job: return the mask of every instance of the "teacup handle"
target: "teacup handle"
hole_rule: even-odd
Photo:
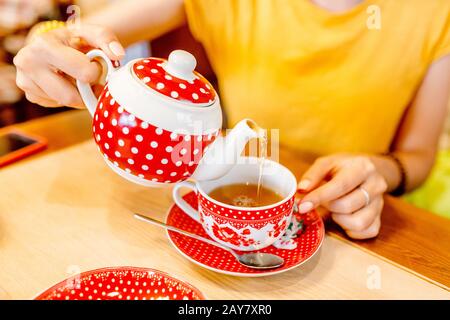
[[[82,82],[79,80],[77,80],[76,83],[82,99],[87,108],[92,116],[94,115],[97,105],[97,99],[89,83]],[[100,58],[104,60],[107,66],[107,78],[115,69],[111,61],[106,54],[102,51],[98,49],[95,49],[90,51],[86,55],[91,61],[96,58]]]
[[[183,187],[185,187],[191,189],[197,194],[198,190],[195,182],[187,181],[183,181],[176,184],[172,192],[173,198],[177,206],[182,209],[185,213],[198,222],[200,222],[200,216],[197,210],[196,210],[184,200],[179,191]]]

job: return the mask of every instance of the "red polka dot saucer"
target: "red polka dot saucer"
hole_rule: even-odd
[[[165,273],[154,269],[130,267],[117,267],[113,268],[106,268],[89,271],[80,274],[69,278],[53,286],[34,299],[38,300],[205,300],[204,296],[198,289],[187,283],[172,277]]]
[[[279,249],[273,246],[265,248],[258,251],[276,254],[285,259],[285,264],[278,268],[267,270],[260,270],[248,268],[240,264],[236,260],[229,252],[203,242],[168,230],[168,237],[173,246],[185,257],[191,261],[205,268],[216,272],[234,276],[249,277],[256,277],[273,275],[288,271],[301,265],[311,258],[319,249],[323,241],[325,233],[324,224],[322,220],[316,211],[313,211],[302,216],[303,220],[303,230],[294,240],[297,244],[295,249]],[[175,203],[170,209],[166,219],[166,223],[173,226],[196,234],[206,238],[210,238],[204,230],[201,224],[191,218],[181,210]],[[194,192],[190,192],[183,197],[192,207],[198,208],[198,201]]]

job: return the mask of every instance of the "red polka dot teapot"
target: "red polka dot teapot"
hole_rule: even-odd
[[[208,81],[195,71],[196,63],[194,56],[187,52],[180,50],[173,51],[167,60],[155,58],[139,59],[131,61],[121,68],[116,67],[101,50],[92,50],[86,55],[91,59],[103,59],[107,66],[107,82],[100,96],[96,98],[89,84],[78,81],[77,85],[84,102],[93,117],[93,128],[94,138],[106,162],[116,173],[133,182],[148,186],[160,186],[185,180],[190,177],[200,180],[216,179],[224,175],[232,168],[248,141],[257,137],[258,128],[255,123],[247,119],[240,122],[224,137],[220,135],[222,124],[222,114],[218,95]]]

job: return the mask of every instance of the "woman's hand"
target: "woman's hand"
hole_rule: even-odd
[[[314,163],[304,175],[299,184],[299,189],[307,193],[299,205],[300,212],[305,213],[319,206],[323,206],[331,212],[332,219],[344,229],[348,236],[357,239],[365,239],[377,236],[380,228],[380,218],[383,205],[383,195],[387,188],[387,184],[383,176],[377,170],[369,156],[339,154],[320,158]]]
[[[68,106],[80,108],[84,106],[82,100],[74,83],[74,78],[89,83],[95,82],[101,74],[100,66],[95,62],[91,62],[80,50],[87,47],[101,48],[111,60],[118,60],[124,56],[125,52],[114,33],[103,27],[90,25],[83,25],[75,28],[60,28],[35,37],[30,43],[20,50],[14,59],[17,70],[16,84],[25,92],[27,99],[34,103],[49,107]]]

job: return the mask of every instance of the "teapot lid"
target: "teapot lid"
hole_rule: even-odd
[[[182,50],[176,50],[171,53],[168,60],[153,58],[140,59],[135,61],[132,68],[134,74],[140,82],[157,92],[171,99],[174,99],[192,106],[200,107],[204,107],[212,105],[217,97],[214,88],[205,78],[195,71],[195,68],[197,63],[195,57],[191,54]]]

